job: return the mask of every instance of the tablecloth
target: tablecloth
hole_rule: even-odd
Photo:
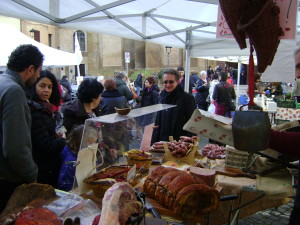
[[[290,108],[285,108],[277,107],[276,117],[277,121],[278,119],[281,120],[287,120],[291,121],[296,120],[300,120],[300,109]]]

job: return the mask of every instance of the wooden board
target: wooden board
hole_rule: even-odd
[[[200,215],[194,218],[185,218],[181,216],[179,216],[175,214],[170,210],[165,207],[155,200],[147,197],[147,199],[151,204],[157,211],[159,213],[166,216],[173,217],[180,220],[191,221],[202,224],[204,216],[202,215]]]
[[[218,165],[218,166],[211,168],[216,171],[216,174],[218,174],[233,177],[245,177],[253,179],[257,178],[256,177],[254,174],[246,173],[239,169],[225,166],[221,165]]]

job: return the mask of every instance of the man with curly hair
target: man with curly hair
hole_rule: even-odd
[[[18,186],[24,183],[30,183],[36,181],[38,170],[36,165],[33,160],[32,155],[31,130],[31,114],[26,99],[25,90],[26,86],[34,84],[40,74],[44,58],[43,54],[39,50],[38,48],[32,45],[21,45],[14,50],[10,55],[5,73],[0,75],[0,108],[1,122],[0,139],[1,143],[0,148],[0,212],[2,211],[14,190]]]

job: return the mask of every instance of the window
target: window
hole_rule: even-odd
[[[34,40],[38,42],[40,42],[40,31],[36,30],[34,30]]]
[[[52,34],[48,34],[48,46],[52,47]]]
[[[78,31],[76,31],[79,44],[80,48],[80,50],[84,52],[86,51],[85,36],[84,32],[80,31],[79,29]],[[75,51],[75,32],[73,35],[73,41],[74,53]]]

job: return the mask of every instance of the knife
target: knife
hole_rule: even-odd
[[[150,202],[146,199],[148,198],[145,198],[145,206],[149,212],[150,210],[151,212],[154,216],[155,218],[159,218],[160,220],[161,216],[160,215]]]
[[[160,220],[161,216],[160,215],[150,202],[148,201],[146,197],[145,198],[144,196],[145,206],[149,212],[150,210],[151,212],[154,216],[155,218],[159,218]],[[140,189],[139,188],[135,188],[136,193],[140,196],[140,197],[144,195],[145,196],[145,193],[142,193]]]

